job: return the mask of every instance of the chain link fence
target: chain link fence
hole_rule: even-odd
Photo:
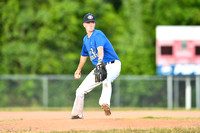
[[[74,79],[73,75],[0,75],[0,107],[55,107],[72,107],[75,97],[76,90],[81,83],[85,77],[84,75],[78,80]],[[111,106],[118,107],[162,107],[167,108],[168,104],[167,87],[167,77],[163,76],[146,76],[122,75],[117,78],[112,84],[113,88],[111,102]],[[85,107],[99,107],[98,102],[101,94],[102,86],[100,85],[92,91],[85,96]],[[178,101],[180,101],[178,105],[179,107],[184,106],[184,98],[180,96],[184,94],[184,89],[179,89],[180,93]],[[192,82],[192,87],[195,88],[193,81]],[[183,83],[179,82],[181,88]],[[194,94],[196,89],[192,89]],[[195,104],[195,99],[191,101]],[[177,106],[177,102],[175,105]]]

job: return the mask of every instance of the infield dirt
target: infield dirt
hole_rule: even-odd
[[[0,131],[3,132],[10,131],[8,132],[23,131],[40,131],[44,132],[57,131],[81,130],[99,130],[122,129],[139,129],[162,128],[175,128],[175,127],[179,128],[200,127],[200,111],[112,111],[111,116],[105,116],[103,111],[84,111],[84,119],[74,120],[70,120],[71,116],[69,111],[24,111],[20,112],[8,111],[0,111]]]

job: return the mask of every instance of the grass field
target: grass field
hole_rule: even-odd
[[[28,132],[41,133],[45,132],[58,133],[133,133],[144,133],[142,132],[149,133],[200,133],[200,110],[192,110],[188,111],[183,109],[175,110],[156,109],[126,108],[118,108],[112,109],[112,115],[108,117],[104,115],[104,112],[97,108],[88,108],[84,109],[84,120],[71,120],[71,108],[23,108],[0,108],[0,133],[21,132]]]
[[[142,129],[125,129],[119,130],[115,129],[111,130],[103,130],[105,131],[99,130],[87,130],[71,131],[52,131],[49,133],[199,133],[200,129],[200,128],[196,127],[198,128],[163,128],[161,129],[155,128],[146,130]],[[25,133],[29,132],[33,132],[29,130],[23,130],[21,131],[16,131],[19,132],[23,132]],[[8,133],[12,131],[7,130],[9,131],[5,131],[5,133]],[[44,133],[40,131],[40,132],[37,133]]]

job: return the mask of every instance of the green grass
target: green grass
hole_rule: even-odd
[[[132,117],[117,118],[120,119],[157,119],[170,120],[200,120],[200,117],[194,117],[196,118],[191,117],[187,117],[183,118],[185,117],[181,118],[169,117],[156,117],[150,116],[146,116],[144,117],[135,117],[134,118]]]
[[[125,129],[117,130],[119,129],[107,130],[102,131],[100,130],[86,130],[72,131],[74,130],[70,131],[53,131],[48,133],[199,133],[200,129],[199,127],[195,127],[197,128],[160,128],[144,129]],[[31,128],[30,130],[26,130],[16,131],[16,133],[26,133],[33,132],[32,130],[31,132]],[[4,133],[9,133],[14,131],[4,131],[6,132],[1,132]],[[34,130],[34,133],[45,133],[43,132],[35,132]]]
[[[43,107],[7,107],[3,108],[4,107],[0,108],[0,111],[71,111],[72,109],[73,108],[69,108],[65,107],[67,108],[61,107],[51,107],[47,108]]]
[[[4,120],[0,120],[0,122],[4,122],[17,121],[22,121],[24,119],[22,118],[18,119],[14,119]]]
[[[200,129],[200,128],[171,128],[173,129],[167,128],[163,128],[161,129],[156,128],[152,129],[127,129],[119,130],[115,129],[113,130],[97,131],[77,131],[61,132],[50,132],[53,133],[199,133]]]
[[[125,129],[119,130],[115,129],[111,130],[99,131],[94,130],[96,131],[83,131],[85,130],[78,131],[74,131],[58,132],[50,132],[53,133],[199,133],[200,129],[200,128],[164,128],[160,129],[158,128],[154,128],[152,129]]]
[[[158,119],[171,120],[200,120],[200,118],[194,118],[188,117],[182,118],[168,117],[155,117],[151,116],[148,116],[144,117],[140,117],[135,119]]]
[[[51,107],[45,108],[47,107],[0,107],[0,111],[71,111],[72,109],[72,107]],[[140,110],[145,111],[170,111],[166,108],[158,108],[150,107],[152,108],[142,107],[143,108],[135,107],[111,107],[111,110],[114,111],[142,111]],[[101,111],[101,107],[100,106],[98,107],[84,107],[84,111]],[[177,109],[172,109],[172,111],[186,111],[185,108],[179,108]],[[192,111],[200,111],[200,109],[193,108],[193,109],[189,110]]]

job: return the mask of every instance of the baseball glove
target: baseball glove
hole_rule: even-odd
[[[104,63],[103,62],[103,61],[99,62],[98,62],[97,66],[94,71],[95,78],[95,82],[99,82],[104,81],[107,77],[107,71]]]

